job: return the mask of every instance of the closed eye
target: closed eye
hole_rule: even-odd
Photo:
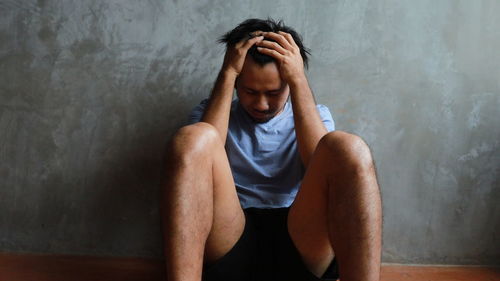
[[[244,91],[249,94],[255,94],[258,92],[251,89],[244,87],[243,86]]]
[[[283,91],[279,90],[275,90],[277,91],[270,91],[266,93],[269,95],[278,95]]]

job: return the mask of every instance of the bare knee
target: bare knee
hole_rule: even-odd
[[[185,126],[179,129],[173,137],[171,141],[171,145],[173,149],[178,150],[186,150],[190,151],[194,150],[198,150],[202,148],[215,142],[218,137],[218,133],[215,127],[207,123],[199,122],[194,124]]]
[[[164,158],[164,173],[161,180],[164,182],[165,190],[176,190],[176,187],[182,187],[186,185],[179,184],[179,177],[188,176],[184,178],[180,181],[185,183],[190,181],[194,178],[198,179],[209,176],[206,172],[211,169],[212,162],[210,152],[218,141],[220,142],[216,129],[209,124],[200,122],[180,128],[169,141]],[[197,192],[197,194],[211,194],[207,192]],[[197,187],[194,185],[187,185],[190,187]]]
[[[340,131],[334,131],[325,135],[320,141],[319,145],[325,149],[329,156],[333,158],[333,164],[341,169],[347,169],[357,171],[357,172],[374,170],[374,165],[371,153],[369,148],[365,141],[359,136]]]
[[[330,197],[332,204],[340,206],[346,195],[352,203],[372,202],[370,206],[380,205],[380,190],[377,181],[376,171],[370,150],[367,144],[358,136],[340,131],[336,131],[325,135],[320,142],[324,153],[329,155],[329,173],[328,178],[331,184],[333,182],[339,183],[329,185],[330,189],[334,195]]]
[[[165,160],[169,161],[173,158],[177,161],[199,155],[210,150],[211,146],[218,144],[220,140],[217,129],[213,126],[207,123],[199,122],[194,124],[182,127],[175,134],[170,141],[168,149],[167,158],[172,158]]]

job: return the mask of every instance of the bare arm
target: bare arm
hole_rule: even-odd
[[[225,72],[221,70],[218,76],[211,94],[206,108],[201,121],[206,122],[214,126],[218,131],[222,141],[224,144],[226,139],[228,126],[230,110],[236,76],[232,73]]]
[[[292,106],[294,114],[294,120],[299,152],[301,156],[304,166],[307,167],[310,159],[320,140],[327,132],[327,131],[321,119],[315,103],[313,95],[309,87],[306,77],[305,76],[301,79],[294,80],[289,83],[290,87]]]
[[[210,96],[209,101],[202,118],[201,121],[206,122],[214,126],[218,131],[222,141],[222,143],[225,143],[228,127],[229,117],[235,82],[237,77],[241,71],[243,66],[248,49],[257,42],[261,41],[264,37],[261,36],[241,41],[234,46],[228,47],[225,56],[223,65]]]
[[[269,38],[275,40],[276,42],[264,40],[257,43],[258,49],[261,53],[269,55],[276,59],[279,67],[281,77],[286,81],[290,88],[290,93],[294,117],[295,129],[297,138],[298,148],[303,164],[307,167],[310,159],[319,141],[327,132],[327,130],[322,122],[311,90],[304,72],[303,60],[300,54],[300,50],[289,33],[281,32],[277,33],[269,32],[263,33],[265,38]]]

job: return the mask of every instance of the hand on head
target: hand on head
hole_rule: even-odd
[[[304,77],[304,63],[299,48],[289,33],[279,31],[278,33],[272,32],[254,31],[246,38],[237,43],[233,46],[228,47],[224,60],[223,70],[228,72],[237,76],[241,73],[245,59],[249,49],[255,44],[259,52],[275,59],[281,75],[282,79],[289,83],[294,79],[298,79]]]
[[[301,79],[304,75],[304,65],[300,50],[290,34],[285,32],[279,31],[278,33],[272,32],[260,32],[259,35],[264,36],[264,40],[260,40],[256,43],[258,51],[263,54],[268,55],[274,58],[278,66],[282,79],[289,83],[295,79]],[[274,40],[272,41],[266,40],[267,38]]]
[[[255,44],[263,40],[265,38],[262,36],[255,36],[248,39],[244,39],[237,43],[233,46],[228,46],[225,56],[223,66],[223,70],[233,75],[238,76],[242,70],[246,55],[249,49]]]

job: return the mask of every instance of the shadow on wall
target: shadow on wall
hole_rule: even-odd
[[[10,105],[2,118],[12,118],[12,126],[6,128],[4,137],[12,144],[15,159],[6,159],[12,166],[4,180],[13,190],[6,190],[6,198],[11,198],[11,203],[6,202],[9,219],[5,222],[1,248],[6,251],[24,251],[100,255],[114,255],[156,257],[161,256],[160,218],[158,213],[159,189],[162,162],[166,143],[172,134],[185,123],[193,104],[182,91],[187,91],[179,74],[175,72],[175,61],[154,61],[141,73],[128,72],[119,76],[120,64],[114,63],[110,54],[101,54],[106,60],[98,60],[96,54],[89,58],[83,56],[79,61],[54,63],[43,67],[36,65],[28,70],[17,72],[30,87],[24,91],[22,87],[23,83],[12,83],[12,100],[2,101]],[[37,73],[49,73],[48,79],[36,79]],[[16,198],[23,198],[17,207],[11,207]],[[31,95],[36,95],[38,99],[31,99]],[[26,175],[17,171],[26,171]]]
[[[162,240],[160,234],[159,201],[160,187],[165,149],[169,139],[178,128],[185,124],[188,115],[192,108],[192,103],[178,90],[183,88],[181,79],[176,73],[172,74],[159,71],[155,80],[147,80],[144,87],[132,96],[139,97],[135,102],[140,109],[136,116],[129,119],[134,125],[129,125],[126,131],[126,140],[119,141],[120,145],[112,150],[111,155],[99,162],[92,176],[99,187],[89,200],[87,207],[88,212],[85,220],[97,230],[95,239],[84,239],[96,245],[81,245],[85,248],[101,249],[110,253],[117,254],[141,256],[162,256]],[[131,249],[130,241],[136,241],[132,246],[136,249]],[[102,245],[109,245],[105,250]]]

